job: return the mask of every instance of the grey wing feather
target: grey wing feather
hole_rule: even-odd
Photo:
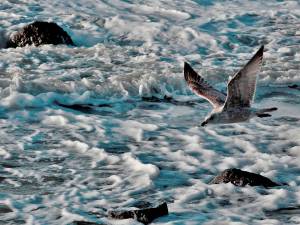
[[[232,108],[237,107],[250,107],[255,93],[256,85],[257,75],[261,67],[263,55],[264,46],[261,47],[256,53],[242,69],[234,75],[234,77],[229,81],[227,89],[227,96],[226,101],[224,105],[224,109]]]
[[[225,102],[226,96],[222,93],[211,86],[199,75],[195,72],[189,64],[185,62],[184,67],[184,76],[189,88],[199,96],[209,101],[215,108],[218,107],[223,106],[224,102]]]

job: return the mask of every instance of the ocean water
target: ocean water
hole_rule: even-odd
[[[300,1],[268,1],[156,0],[150,1],[128,0],[74,0],[70,1],[50,0],[0,0],[0,41],[10,34],[27,24],[36,20],[56,22],[70,34],[77,47],[49,45],[0,50],[0,224],[70,224],[74,221],[88,221],[100,224],[140,224],[133,220],[116,221],[105,217],[108,209],[130,209],[157,205],[165,200],[169,205],[169,215],[155,220],[152,224],[300,224],[299,206],[300,200],[300,90],[287,87],[296,84],[300,86]],[[227,79],[240,69],[262,44],[265,44],[264,60],[258,82],[254,107],[279,107],[271,118],[255,118],[246,123],[229,124],[201,127],[200,123],[211,110],[210,104],[193,94],[188,88],[183,77],[183,62],[187,61],[212,84],[225,92]],[[228,184],[208,185],[211,179],[226,168],[238,168],[266,176],[276,182],[288,184],[275,188],[249,187],[241,188]]]

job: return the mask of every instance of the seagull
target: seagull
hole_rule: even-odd
[[[247,121],[253,117],[270,117],[271,115],[267,113],[277,110],[276,106],[272,108],[259,109],[251,107],[251,103],[255,94],[257,75],[260,69],[262,63],[264,46],[261,46],[259,50],[255,54],[243,68],[236,73],[233,77],[229,79],[227,86],[227,96],[213,87],[208,83],[199,75],[198,75],[186,61],[184,65],[184,77],[190,89],[199,96],[207,100],[212,104],[213,108],[212,112],[209,114],[201,124],[202,127],[208,124],[231,123],[235,123]]]

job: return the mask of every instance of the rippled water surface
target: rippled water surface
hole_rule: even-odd
[[[74,221],[88,221],[103,224],[140,224],[132,220],[116,221],[106,218],[107,209],[136,208],[151,206],[166,201],[169,207],[169,215],[155,220],[154,224],[300,224],[299,206],[300,202],[300,89],[287,87],[300,84],[300,6],[298,1],[214,1],[206,0],[184,1],[174,0],[134,1],[78,0],[69,1],[51,0],[40,1],[28,0],[2,0],[0,4],[0,40],[25,25],[36,20],[55,21],[71,35],[77,47],[47,45],[39,47],[30,47],[0,50],[0,224],[70,224]],[[200,123],[211,109],[209,103],[197,97],[188,89],[183,78],[183,62],[187,61],[212,84],[226,92],[226,80],[250,59],[261,44],[265,44],[264,61],[259,77],[255,103],[256,107],[279,107],[271,118],[255,118],[246,123],[201,127]],[[275,181],[289,185],[268,189],[260,187],[237,188],[231,184],[207,185],[212,178],[223,170],[234,167],[264,175]]]

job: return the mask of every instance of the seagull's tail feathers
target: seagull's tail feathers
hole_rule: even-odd
[[[266,113],[269,112],[275,111],[279,108],[273,107],[272,108],[268,108],[262,109],[260,110],[256,113],[257,117],[263,118],[264,117],[271,117],[271,114]]]

